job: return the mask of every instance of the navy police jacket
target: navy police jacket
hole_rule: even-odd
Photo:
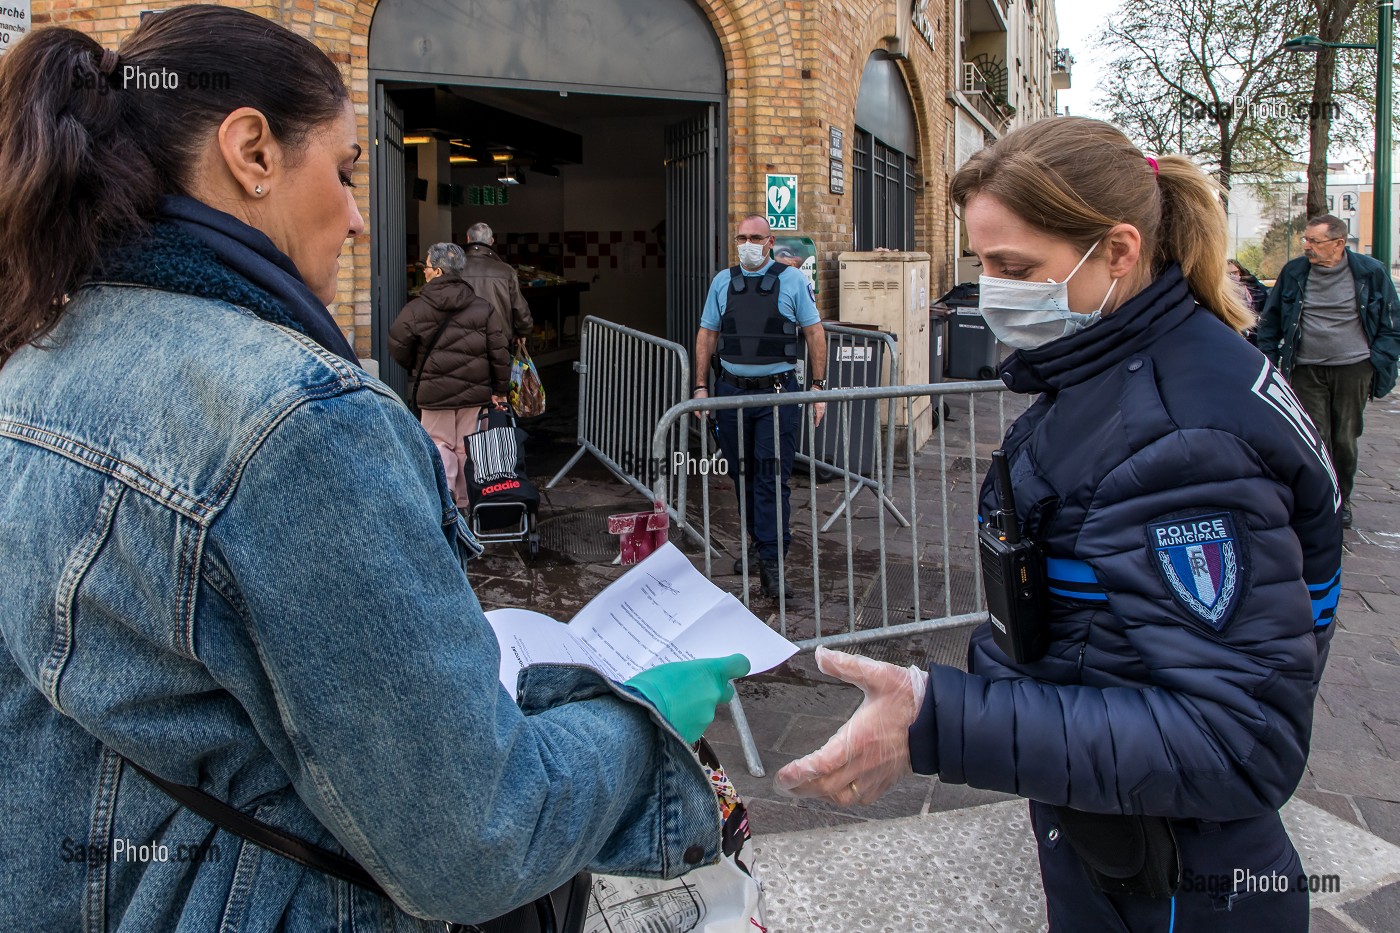
[[[909,742],[915,771],[1080,810],[1222,821],[1255,816],[1280,807],[1297,787],[1307,759],[1315,693],[1325,661],[1340,587],[1340,494],[1324,446],[1284,378],[1254,347],[1194,301],[1178,266],[1171,265],[1143,291],[1094,326],[1040,348],[1014,353],[1001,368],[1010,389],[1041,396],[1008,430],[1003,443],[1010,459],[1018,518],[1048,556],[1051,644],[1045,658],[1018,667],[994,644],[988,623],[975,630],[969,650],[969,673],[936,664]],[[982,516],[996,508],[989,483],[982,490]]]

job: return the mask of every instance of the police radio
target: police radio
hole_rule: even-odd
[[[1049,641],[1044,558],[1038,546],[1031,540],[1022,538],[1015,506],[1008,463],[1004,450],[998,449],[992,453],[991,475],[998,508],[978,532],[983,582],[995,641],[1000,649],[1017,664],[1035,662],[1045,654]]]

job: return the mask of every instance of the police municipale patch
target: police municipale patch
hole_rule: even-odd
[[[1231,515],[1223,512],[1198,516],[1182,517],[1148,523],[1147,538],[1154,561],[1175,601],[1197,619],[1218,633],[1222,630],[1237,603],[1242,586],[1242,563],[1239,542]]]

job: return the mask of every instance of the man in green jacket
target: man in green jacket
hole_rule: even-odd
[[[1333,215],[1320,215],[1309,220],[1302,238],[1304,255],[1284,265],[1260,316],[1257,338],[1258,348],[1283,372],[1315,425],[1335,467],[1343,498],[1341,515],[1344,528],[1352,525],[1352,490],[1357,461],[1357,441],[1362,432],[1365,405],[1369,399],[1383,397],[1395,386],[1400,348],[1400,299],[1383,263],[1346,248],[1347,224]]]

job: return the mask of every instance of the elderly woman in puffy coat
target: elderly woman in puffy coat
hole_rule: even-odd
[[[509,336],[488,301],[478,296],[461,277],[467,260],[461,247],[451,243],[438,243],[429,248],[425,269],[426,282],[419,294],[405,306],[389,329],[389,354],[410,373],[411,397],[421,411],[420,420],[438,449],[458,507],[467,508],[465,436],[475,433],[481,407],[504,402],[508,391],[511,361],[507,347]]]
[[[951,192],[984,270],[979,291],[981,310],[998,339],[1016,349],[1000,368],[1009,390],[1038,397],[1004,437],[1019,528],[1044,554],[1046,652],[1013,660],[986,623],[970,639],[968,672],[938,664],[926,672],[819,649],[821,669],[863,687],[867,700],[826,746],[778,772],[779,787],[844,803],[871,801],[911,770],[1028,798],[1051,931],[1304,931],[1309,923],[1300,862],[1277,813],[1300,781],[1307,758],[1315,694],[1325,663],[1341,581],[1340,492],[1327,454],[1284,378],[1238,334],[1254,321],[1224,266],[1226,227],[1217,189],[1184,157],[1146,158],[1120,131],[1101,121],[1067,117],[1032,123],[974,155],[955,175]],[[979,519],[997,520],[998,497],[984,483]]]

